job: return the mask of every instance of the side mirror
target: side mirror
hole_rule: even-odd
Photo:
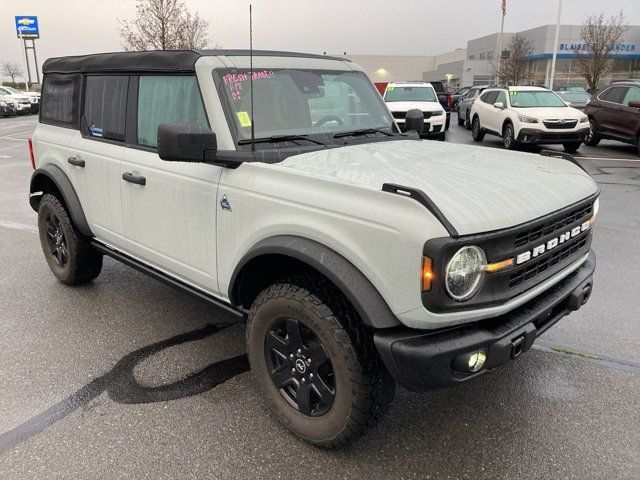
[[[504,109],[504,103],[502,102],[496,102],[492,105],[496,108],[499,109]]]
[[[210,129],[202,127],[198,125],[174,123],[163,123],[158,125],[157,134],[158,154],[161,159],[166,161],[189,162],[202,162],[215,160],[217,147],[216,135]]]
[[[628,105],[629,107],[634,108],[640,108],[640,100],[633,100],[628,103]]]
[[[415,131],[418,135],[422,135],[424,130],[424,115],[422,111],[418,109],[410,109],[406,114],[405,121],[405,125],[406,131]]]
[[[566,101],[565,102],[565,103],[567,107],[571,107],[572,104],[570,103],[572,102]]]

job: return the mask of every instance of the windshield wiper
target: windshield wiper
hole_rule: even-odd
[[[286,141],[305,140],[313,143],[319,145],[325,146],[326,144],[320,141],[310,138],[306,135],[292,134],[290,135],[274,135],[269,137],[255,138],[253,142],[258,143],[274,143]],[[242,139],[238,141],[238,145],[244,145],[252,143],[251,139]]]
[[[365,128],[367,129],[362,129],[350,131],[340,132],[335,134],[332,138],[340,138],[350,136],[357,136],[376,133],[381,133],[387,136],[393,136],[395,135],[382,129],[374,128]]]

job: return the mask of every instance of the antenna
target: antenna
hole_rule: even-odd
[[[249,27],[250,39],[250,92],[251,100],[250,104],[251,116],[251,150],[255,152],[255,129],[254,125],[255,121],[254,114],[254,100],[253,77],[253,60],[252,37],[252,4],[249,4],[249,19],[250,23]]]

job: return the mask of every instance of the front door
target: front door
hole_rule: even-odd
[[[128,243],[127,249],[129,253],[190,284],[212,293],[218,293],[216,267],[216,217],[218,205],[217,190],[222,167],[199,163],[171,162],[161,160],[157,153],[157,126],[161,123],[186,123],[209,127],[196,79],[193,75],[146,75],[140,77],[131,94],[136,96],[136,133],[131,146],[125,150],[121,167],[121,186],[125,235]]]

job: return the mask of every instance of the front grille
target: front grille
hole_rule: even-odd
[[[406,112],[392,112],[393,117],[397,119],[404,119],[406,116]]]
[[[433,116],[437,116],[441,113],[437,111],[432,112],[430,111],[423,111],[424,118],[427,119],[431,118]],[[393,117],[397,119],[405,119],[406,117],[406,113],[408,112],[392,112]]]
[[[593,203],[575,209],[566,214],[546,222],[532,229],[521,232],[515,237],[514,244],[515,249],[526,245],[531,242],[560,230],[566,226],[574,223],[581,219],[590,219],[593,209]]]
[[[555,248],[550,255],[546,255],[539,260],[531,262],[525,267],[515,271],[510,275],[509,284],[509,288],[513,288],[536,277],[543,272],[580,251],[587,243],[587,235],[573,240],[561,246]]]
[[[547,120],[543,122],[546,128],[551,129],[570,129],[574,128],[577,124],[577,120]]]

